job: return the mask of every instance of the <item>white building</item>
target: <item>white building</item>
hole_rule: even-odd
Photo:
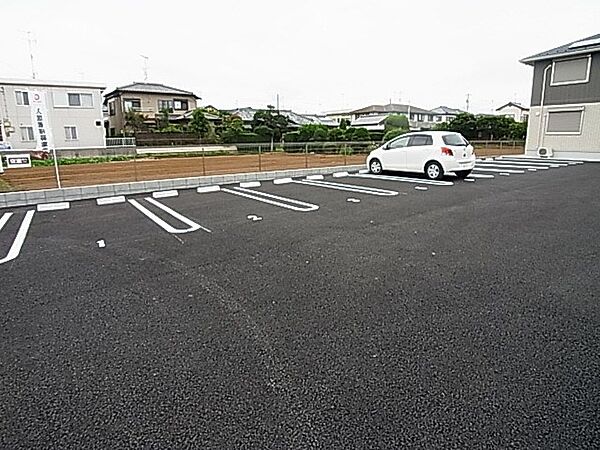
[[[518,103],[513,102],[509,102],[495,110],[495,115],[503,116],[509,118],[511,118],[518,122],[524,122],[527,120],[529,113],[529,108],[525,107]]]
[[[14,149],[33,150],[88,148],[105,146],[102,106],[102,93],[106,87],[95,83],[6,79],[0,79],[0,142]]]

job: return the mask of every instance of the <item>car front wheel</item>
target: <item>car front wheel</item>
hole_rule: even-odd
[[[381,163],[378,159],[373,159],[369,164],[369,169],[372,174],[381,174],[383,170]]]
[[[435,162],[432,162],[428,163],[425,169],[425,173],[427,177],[428,178],[432,180],[438,180],[442,178],[444,173],[442,166],[437,162],[433,161]]]

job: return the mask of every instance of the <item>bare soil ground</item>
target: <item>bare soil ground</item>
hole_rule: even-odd
[[[365,163],[366,154],[361,154],[348,156],[332,154],[328,155],[276,153],[268,153],[260,155],[254,154],[250,155],[160,158],[90,164],[64,165],[59,168],[62,186],[68,187],[164,179],[263,171],[350,165]],[[0,192],[10,190],[14,191],[57,188],[54,170],[52,166],[7,170],[0,178]],[[494,156],[502,154],[523,154],[523,148],[516,148],[494,148],[476,149],[477,156]]]
[[[364,163],[366,155],[354,155],[345,157],[341,155],[314,155],[275,153],[261,154],[260,161],[257,154],[251,155],[192,157],[149,159],[91,164],[64,165],[59,167],[60,175],[63,187],[74,187],[92,185],[200,176],[250,172],[335,166]],[[47,189],[57,187],[53,166],[7,170],[0,178],[4,182],[4,190],[20,190]]]

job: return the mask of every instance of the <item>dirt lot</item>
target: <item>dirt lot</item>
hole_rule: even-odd
[[[60,174],[63,187],[71,187],[102,184],[200,176],[247,172],[266,171],[312,167],[322,167],[364,163],[366,155],[356,155],[344,157],[343,155],[297,155],[281,153],[261,154],[260,162],[258,155],[251,155],[171,158],[128,161],[60,166]],[[13,190],[27,190],[53,188],[57,188],[53,166],[8,170],[0,178]],[[4,184],[0,183],[0,191]],[[4,191],[8,186],[4,185]]]
[[[267,153],[260,156],[256,154],[228,156],[186,157],[136,160],[93,164],[65,165],[59,167],[63,187],[75,187],[79,186],[163,179],[247,172],[265,171],[360,164],[365,162],[366,154],[347,156],[333,154],[329,155],[274,153]],[[0,192],[10,190],[14,191],[53,188],[57,187],[53,166],[8,170],[0,178]],[[477,156],[493,156],[501,154],[519,154],[523,152],[522,148],[476,148]]]

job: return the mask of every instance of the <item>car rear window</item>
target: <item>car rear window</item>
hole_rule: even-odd
[[[446,145],[459,146],[466,146],[467,144],[466,140],[460,135],[458,134],[447,134],[442,137],[443,140]]]
[[[413,136],[412,136],[410,141],[409,146],[422,146],[433,145],[433,140],[431,136],[425,135],[415,135]]]

